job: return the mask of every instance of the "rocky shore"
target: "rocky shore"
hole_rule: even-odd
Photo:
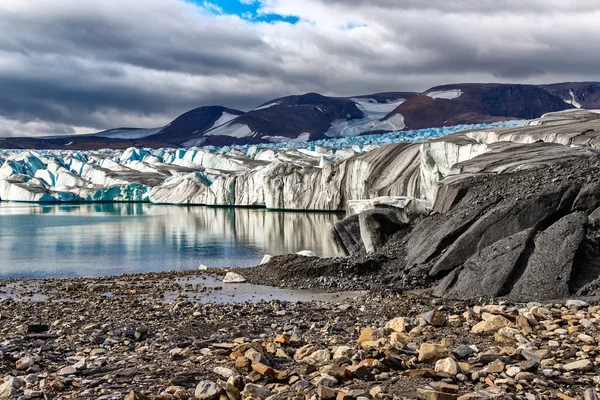
[[[432,299],[419,292],[383,295],[378,292],[328,301],[292,302],[281,300],[221,304],[202,302],[202,293],[221,290],[218,286],[207,288],[194,279],[211,278],[197,271],[188,271],[89,279],[6,280],[0,283],[0,399],[245,399],[529,399],[597,399],[596,390],[600,390],[600,310],[594,299],[562,301],[556,303],[454,302]]]

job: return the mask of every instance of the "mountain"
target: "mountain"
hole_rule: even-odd
[[[418,129],[465,124],[487,123],[513,119],[530,119],[537,118],[546,113],[574,108],[559,97],[540,87],[532,85],[494,84],[456,84],[435,87],[402,103],[384,119],[390,119],[402,114],[406,129]]]
[[[390,111],[407,99],[417,94],[415,93],[393,92],[348,98],[329,97],[316,93],[310,93],[279,98],[264,103],[258,107],[235,118],[222,125],[206,131],[181,144],[188,146],[235,144],[318,140],[330,137],[348,136],[379,131],[401,130],[404,126],[393,126],[389,123],[382,129],[374,122],[382,118]]]
[[[390,92],[344,97],[332,97],[314,93],[287,96],[268,101],[252,110],[245,112],[221,106],[203,106],[186,112],[164,127],[151,129],[122,128],[90,134],[53,137],[0,138],[0,146],[6,148],[49,148],[82,149],[143,147],[176,147],[240,145],[297,141],[311,141],[329,138],[354,136],[467,124],[478,124],[517,119],[534,119],[546,113],[579,107],[586,108],[600,108],[600,82],[562,83],[546,85],[494,84],[455,84],[434,87],[422,93],[410,92]]]
[[[600,109],[600,82],[568,82],[564,83],[561,83],[539,86],[552,94],[559,97],[565,102],[578,108],[591,109]]]
[[[194,109],[183,114],[156,133],[145,138],[149,140],[179,145],[187,141],[195,139],[208,131],[213,130],[226,124],[237,117],[244,114],[245,112],[220,106],[205,106]]]

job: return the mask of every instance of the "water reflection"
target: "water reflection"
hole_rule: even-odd
[[[7,203],[0,203],[0,277],[57,277],[110,275],[126,273],[195,268],[201,263],[215,267],[248,266],[257,264],[264,254],[284,254],[310,248],[320,255],[329,256],[335,255],[335,250],[329,236],[330,227],[342,216],[338,214],[291,212],[274,212],[261,209],[244,209],[168,206],[139,203],[101,203],[74,205],[48,205]]]

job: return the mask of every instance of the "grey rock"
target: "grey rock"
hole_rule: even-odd
[[[269,389],[263,386],[258,385],[249,383],[245,387],[243,392],[242,393],[246,397],[250,396],[255,397],[262,399],[263,399],[267,398],[270,394],[271,393]]]
[[[218,398],[220,391],[220,389],[215,382],[207,381],[208,380],[199,382],[195,390],[195,397],[199,400],[212,400]]]
[[[600,207],[600,183],[595,182],[584,185],[581,190],[574,202],[572,209],[574,211],[584,211],[591,212]]]

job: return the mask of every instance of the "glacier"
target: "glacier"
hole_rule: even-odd
[[[452,166],[489,151],[491,142],[505,140],[519,141],[518,135],[501,132],[520,129],[527,121],[507,121],[493,124],[466,125],[373,135],[334,138],[312,142],[301,141],[306,135],[288,142],[241,146],[172,148],[80,151],[64,150],[22,150],[0,149],[0,200],[32,202],[91,202],[114,201],[204,205],[265,207],[270,209],[347,211],[349,201],[398,196],[421,199],[431,206],[434,202],[438,182],[453,173]],[[460,140],[443,140],[463,132]]]

